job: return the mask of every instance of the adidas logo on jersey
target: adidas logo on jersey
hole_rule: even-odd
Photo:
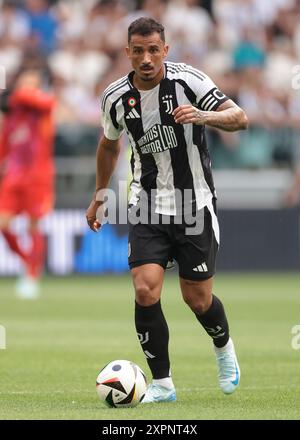
[[[198,272],[208,272],[208,269],[206,264],[205,262],[193,268],[193,271]]]
[[[126,116],[126,119],[133,119],[140,118],[140,116],[137,111],[137,110],[133,108]]]

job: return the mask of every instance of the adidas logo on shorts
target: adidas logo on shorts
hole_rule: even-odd
[[[208,269],[206,264],[205,262],[193,268],[193,271],[198,272],[208,272]]]

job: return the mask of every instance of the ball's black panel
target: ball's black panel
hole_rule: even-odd
[[[127,404],[131,403],[135,392],[135,383],[132,389],[125,399],[119,402],[118,405]]]
[[[117,380],[113,382],[111,381],[104,382],[101,384],[109,387],[115,389],[125,394],[126,394],[126,391],[122,385],[120,381]]]
[[[105,400],[105,402],[107,406],[116,408],[116,405],[114,404],[112,396],[113,392],[112,389],[107,396]]]

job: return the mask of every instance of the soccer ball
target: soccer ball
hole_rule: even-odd
[[[135,407],[144,397],[147,387],[147,383],[145,374],[139,366],[132,362],[127,360],[115,360],[106,365],[100,372],[96,380],[96,388],[99,398],[108,406],[118,408]]]

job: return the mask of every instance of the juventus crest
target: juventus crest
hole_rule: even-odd
[[[171,114],[172,114],[173,110],[173,100],[172,102],[173,95],[166,95],[162,97],[163,104],[164,103],[166,106],[166,110],[165,108],[166,113]]]

